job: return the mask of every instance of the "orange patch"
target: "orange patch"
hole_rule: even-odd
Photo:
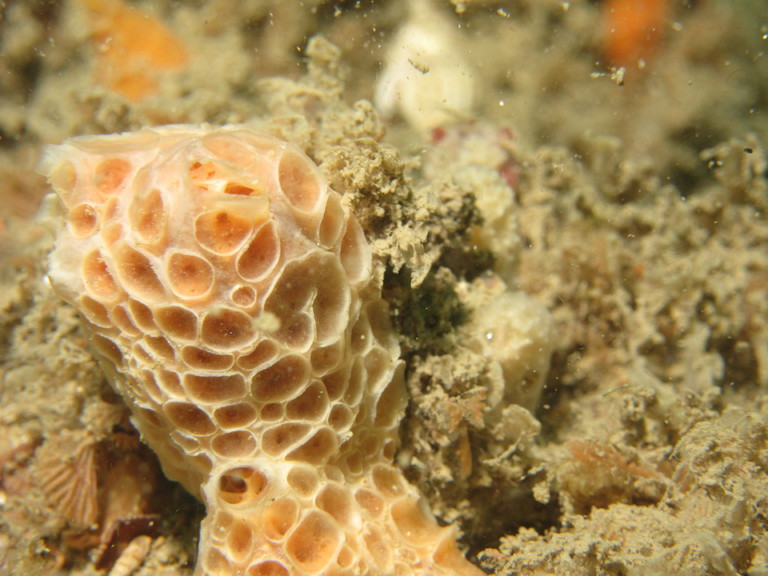
[[[93,37],[98,59],[97,70],[98,82],[132,101],[138,101],[154,93],[157,89],[160,76],[164,71],[180,70],[188,63],[188,56],[185,46],[161,21],[119,0],[80,0],[90,13],[93,23]]]
[[[636,67],[640,61],[650,59],[656,51],[666,25],[669,4],[669,0],[604,0],[602,7],[604,32],[605,36],[603,42],[605,55],[612,66]]]

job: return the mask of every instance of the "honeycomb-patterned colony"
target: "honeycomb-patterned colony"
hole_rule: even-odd
[[[477,575],[483,573],[464,559],[455,543],[456,527],[440,527],[392,462],[404,400],[397,342],[380,296],[371,285],[371,253],[360,226],[339,195],[326,186],[316,166],[294,146],[244,127],[171,126],[112,136],[75,138],[47,150],[41,166],[65,207],[66,219],[50,261],[50,280],[57,291],[80,310],[108,376],[129,405],[144,440],[157,452],[166,473],[205,501],[208,512],[202,526],[196,575],[296,576],[301,575]]]

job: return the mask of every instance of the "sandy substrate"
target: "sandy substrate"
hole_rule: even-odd
[[[135,6],[166,27],[184,50],[185,64],[159,73],[136,72],[152,87],[138,99],[121,94],[104,58],[104,24],[79,0],[52,3],[8,1],[0,9],[0,573],[83,575],[103,573],[138,534],[152,536],[135,576],[192,574],[202,505],[163,477],[152,454],[141,444],[122,402],[105,381],[74,310],[60,302],[46,281],[46,260],[57,224],[42,204],[49,187],[34,170],[43,146],[80,133],[111,133],[166,123],[248,123],[298,144],[318,163],[333,188],[350,197],[374,250],[383,291],[400,334],[410,397],[397,461],[443,521],[459,523],[468,557],[491,574],[768,575],[768,159],[768,10],[760,0],[671,2],[658,45],[643,64],[617,72],[606,64],[599,2],[545,0],[436,2],[408,12],[409,1],[348,3],[239,0],[137,2]],[[407,24],[442,47],[434,60],[417,54],[396,80],[448,78],[451,89],[423,94],[475,93],[473,101],[433,121],[434,100],[411,100],[399,108],[378,97],[394,37]],[[80,497],[94,502],[96,521],[85,527]]]

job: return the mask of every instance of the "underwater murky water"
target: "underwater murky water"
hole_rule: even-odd
[[[383,294],[399,344],[406,398],[394,461],[442,523],[459,526],[462,554],[491,574],[764,574],[768,560],[765,516],[768,414],[768,187],[766,181],[768,9],[762,1],[408,0],[349,2],[56,0],[0,3],[0,435],[0,571],[15,574],[193,574],[204,507],[179,485],[166,479],[153,452],[142,443],[123,398],[111,387],[78,312],[52,291],[47,260],[65,218],[38,166],[44,147],[83,134],[113,134],[169,124],[242,124],[292,143],[319,166],[318,178],[340,194],[340,205],[359,221],[372,257],[371,294]],[[372,525],[384,533],[378,556],[363,546],[362,530],[344,532],[345,546],[322,538],[300,549],[317,563],[291,558],[308,573],[394,573],[400,570],[387,554],[420,539],[390,512]],[[299,519],[269,540],[270,554],[295,554],[313,532]],[[75,235],[110,217],[105,207],[77,211]],[[253,546],[250,575],[279,569]],[[172,445],[198,450],[201,439],[166,430]],[[262,289],[243,284],[235,299],[247,308]],[[442,570],[463,571],[463,560],[434,554]],[[288,410],[277,403],[258,416],[267,419]],[[332,395],[330,379],[312,389]],[[146,201],[144,224],[158,215]],[[135,323],[141,315],[136,304],[125,320]],[[233,195],[256,189],[238,181]],[[206,271],[193,267],[184,272],[199,280]],[[94,265],[85,271],[92,280],[102,269]],[[353,566],[349,550],[364,550]],[[82,290],[91,299],[94,281]]]

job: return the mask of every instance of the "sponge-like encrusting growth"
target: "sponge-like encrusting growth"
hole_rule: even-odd
[[[80,310],[108,376],[129,405],[143,438],[157,453],[167,475],[204,499],[208,513],[202,526],[197,574],[260,576],[374,574],[475,576],[482,573],[464,559],[455,544],[456,527],[439,527],[392,461],[405,400],[397,345],[384,304],[371,284],[371,253],[360,226],[338,194],[327,188],[316,166],[297,148],[246,127],[171,126],[114,136],[76,138],[47,150],[42,167],[65,206],[66,222],[50,260],[50,278],[57,291]]]

